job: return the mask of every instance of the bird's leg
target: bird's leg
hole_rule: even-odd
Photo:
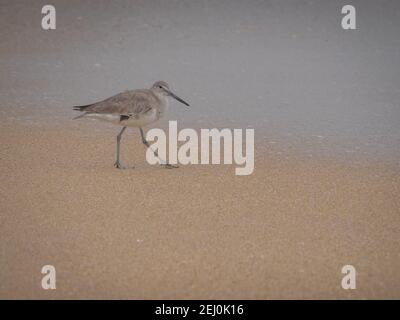
[[[161,162],[165,162],[159,158],[158,153],[158,152],[153,150],[150,145],[148,141],[145,138],[144,133],[142,128],[139,128],[140,130],[142,142],[146,147],[152,150],[155,156],[159,159],[160,159]]]
[[[114,164],[115,167],[119,169],[126,169],[126,167],[121,164],[120,159],[120,144],[123,132],[125,131],[126,127],[123,127],[121,131],[120,132],[117,137],[116,154],[116,162]]]
[[[153,151],[154,155],[160,160],[162,168],[163,167],[169,169],[178,168],[179,166],[170,164],[166,161],[160,158],[157,151],[154,151],[151,147],[149,143],[145,138],[144,133],[142,128],[139,128],[140,130],[142,142],[146,147]]]

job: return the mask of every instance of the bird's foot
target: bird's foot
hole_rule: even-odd
[[[172,165],[168,163],[164,164],[161,164],[161,168],[162,167],[166,169],[172,169],[179,168],[179,166],[177,165]]]
[[[129,168],[123,165],[119,162],[118,161],[114,163],[114,166],[115,168],[123,170],[127,169]],[[130,167],[133,168],[135,167]]]

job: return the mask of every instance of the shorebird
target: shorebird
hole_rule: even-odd
[[[77,119],[85,117],[92,118],[112,123],[123,127],[117,136],[116,153],[116,159],[114,166],[119,169],[127,169],[120,161],[120,144],[122,136],[127,127],[132,127],[139,128],[141,136],[142,142],[146,147],[151,149],[150,145],[146,139],[143,131],[143,127],[158,120],[164,115],[168,105],[168,101],[167,97],[172,97],[183,104],[189,107],[188,103],[173,93],[166,82],[162,81],[156,81],[150,89],[145,89],[129,90],[118,94],[99,102],[82,106],[74,106],[73,110],[85,112],[73,119]],[[177,166],[171,165],[162,159],[159,160],[165,168],[176,168]],[[157,158],[158,156],[157,152],[153,151]]]

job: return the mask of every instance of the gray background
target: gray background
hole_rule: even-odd
[[[124,90],[150,86],[156,80],[167,80],[178,94],[191,103],[192,108],[188,110],[173,102],[168,118],[158,125],[164,127],[168,119],[178,120],[179,127],[204,127],[255,128],[258,147],[267,149],[270,144],[280,144],[282,149],[298,148],[311,156],[321,154],[350,160],[358,157],[398,163],[400,135],[400,1],[388,1],[155,1],[50,1],[57,9],[57,28],[54,32],[41,30],[41,9],[45,1],[8,1],[0,0],[0,110],[2,118],[37,125],[68,125],[74,115],[70,106],[97,101]],[[357,10],[357,30],[342,30],[341,25],[341,7],[346,4],[353,4]],[[98,124],[99,130],[117,130],[103,124]]]

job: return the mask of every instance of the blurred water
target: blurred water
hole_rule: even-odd
[[[340,22],[342,1],[161,1],[96,1],[56,0],[51,2],[57,8],[57,30],[44,32],[40,26],[42,1],[11,1],[0,0],[0,111],[2,117],[38,124],[53,123],[68,123],[73,115],[70,106],[97,101],[126,89],[147,87],[159,79],[168,81],[179,95],[192,104],[190,111],[174,103],[168,119],[177,119],[181,127],[205,127],[256,128],[256,142],[267,149],[273,144],[299,146],[311,155],[320,153],[347,156],[357,154],[398,163],[400,138],[400,1],[351,1],[357,10],[357,30],[342,30]]]

